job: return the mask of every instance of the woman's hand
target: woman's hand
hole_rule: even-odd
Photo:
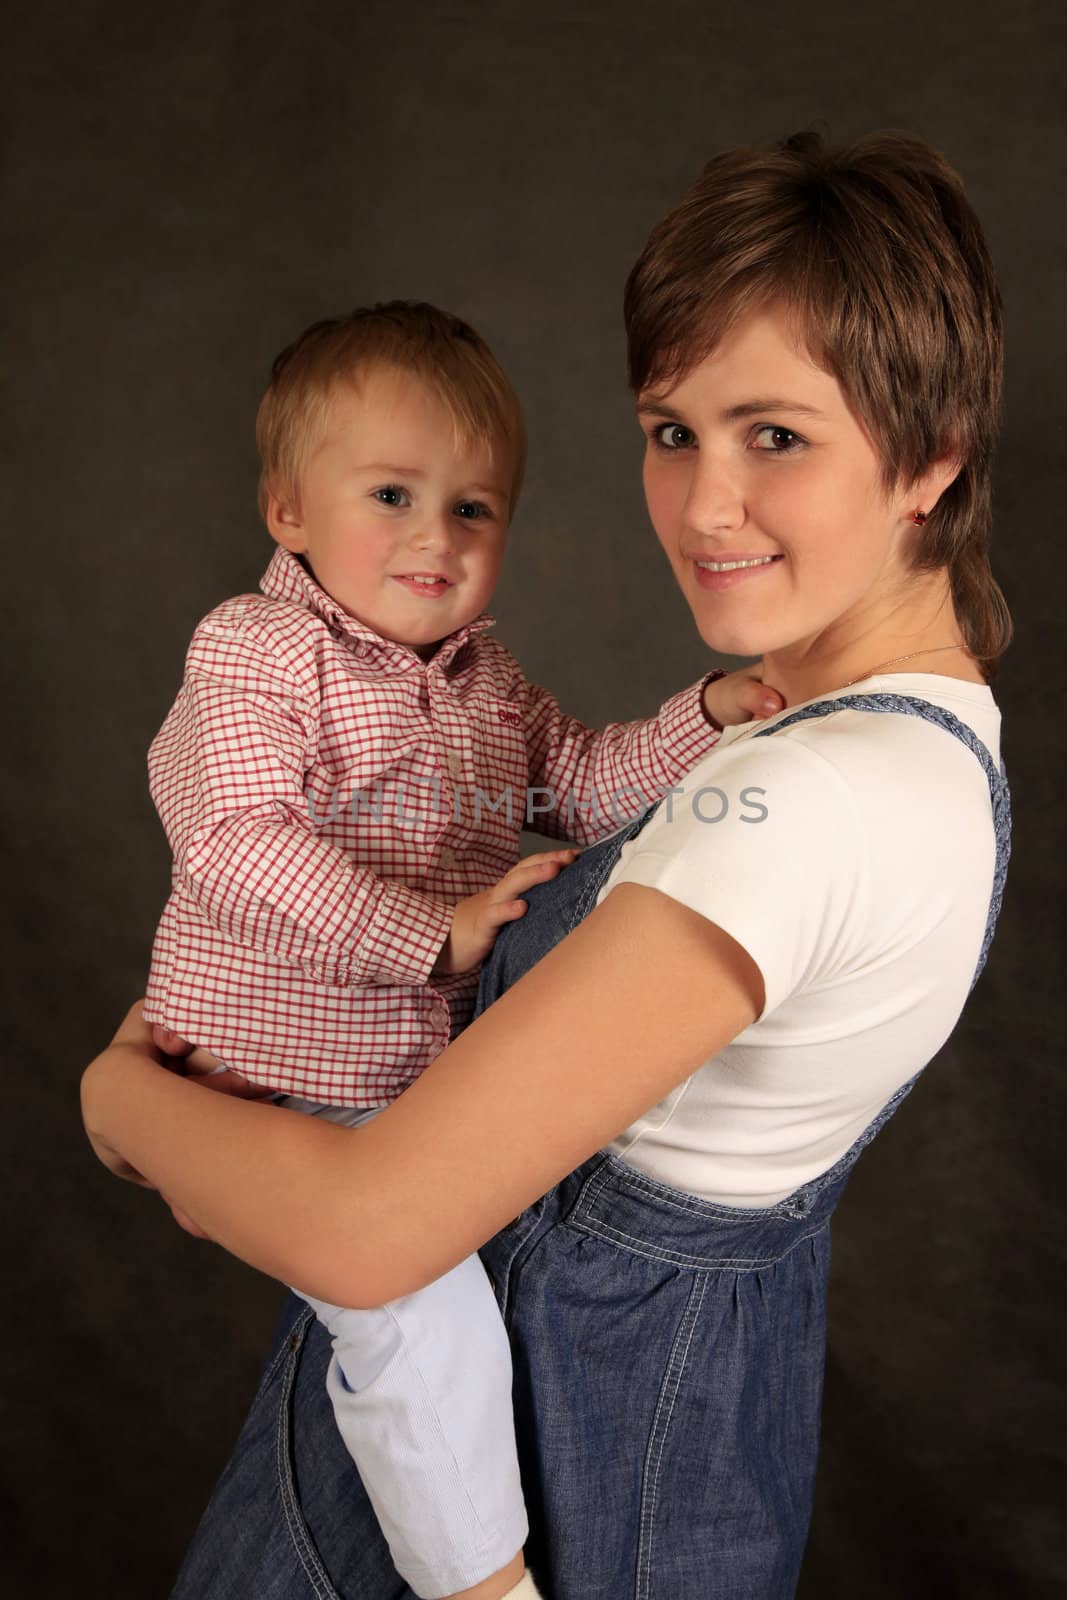
[[[151,1031],[154,1044],[168,1058],[165,1063],[170,1069],[215,1092],[246,1099],[268,1099],[273,1097],[275,1090],[254,1083],[232,1069],[206,1049],[195,1046],[173,1031],[158,1024],[152,1024]]]
[[[256,1085],[227,1067],[208,1051],[197,1048],[170,1030],[146,1022],[143,1015],[143,1001],[138,1001],[130,1009],[106,1050],[91,1064],[83,1078],[82,1102],[84,1123],[91,1146],[100,1161],[113,1175],[146,1188],[155,1188],[108,1140],[98,1126],[92,1109],[94,1078],[102,1075],[105,1056],[112,1071],[123,1063],[154,1064],[215,1092],[236,1098],[261,1099],[270,1097],[274,1091]],[[211,1236],[164,1195],[163,1199],[180,1228],[195,1237],[208,1240]]]
[[[101,1161],[124,1177],[146,1175],[200,1230],[253,1267],[332,1304],[379,1307],[439,1277],[691,1075],[763,1012],[763,978],[753,959],[722,929],[657,889],[624,882],[464,1032],[379,1117],[354,1128],[232,1096],[208,1097],[162,1065],[138,1007],[130,1013],[112,1044],[87,1070],[82,1086],[86,1125]]]
[[[94,1152],[103,1165],[115,1176],[147,1188],[154,1188],[109,1142],[98,1126],[93,1110],[93,1090],[96,1078],[100,1076],[100,1065],[107,1056],[117,1064],[125,1060],[154,1063],[162,1067],[162,1055],[154,1045],[151,1026],[143,1019],[143,1003],[139,1000],[130,1009],[106,1050],[91,1063],[82,1078],[82,1110],[85,1129]]]

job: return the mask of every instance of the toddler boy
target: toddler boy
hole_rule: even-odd
[[[487,347],[467,325],[429,306],[396,301],[312,327],[278,357],[257,420],[261,511],[277,547],[260,589],[219,605],[195,630],[179,695],[149,753],[150,787],[174,853],[173,889],[157,931],[145,1013],[151,1022],[212,1052],[229,1068],[302,1110],[353,1124],[379,1112],[427,1066],[470,1017],[480,963],[502,924],[524,914],[523,892],[566,865],[571,849],[516,860],[527,809],[540,832],[586,844],[610,833],[687,773],[718,738],[717,726],[759,711],[761,685],[716,673],[667,701],[655,719],[592,731],[566,716],[491,636],[485,608],[496,582],[524,465],[524,429],[517,397]],[[374,1311],[311,1303],[334,1337],[329,1387],[344,1441],[357,1464],[401,1575],[426,1600],[478,1587],[478,1596],[504,1595],[518,1579],[527,1529],[511,1424],[511,1368],[506,1336],[485,1274],[475,1256],[425,1290]]]

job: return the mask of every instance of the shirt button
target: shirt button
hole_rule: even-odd
[[[454,752],[450,752],[447,757],[446,765],[449,776],[454,780],[458,780],[463,777],[464,768],[462,758]]]
[[[456,853],[450,847],[444,846],[439,853],[439,863],[442,868],[448,870],[452,869],[456,865],[457,859]]]

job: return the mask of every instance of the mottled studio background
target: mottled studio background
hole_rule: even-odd
[[[501,632],[529,670],[590,722],[645,712],[703,668],[706,656],[646,525],[638,481],[639,443],[623,380],[620,286],[646,231],[717,148],[781,136],[817,119],[842,138],[890,125],[924,133],[956,160],[988,229],[1008,305],[1007,418],[997,480],[997,568],[1018,620],[1018,640],[998,685],[1017,812],[1016,853],[997,946],[965,1019],[922,1085],[860,1167],[837,1224],[824,1448],[803,1597],[1050,1597],[1065,1593],[1062,1395],[1062,1153],[1061,804],[1064,361],[1064,11],[1051,0],[793,5],[779,3],[386,3],[46,4],[9,9],[4,25],[6,160],[2,212],[11,381],[6,424],[5,760],[8,932],[5,1309],[2,1580],[9,1596],[161,1598],[250,1397],[280,1294],[275,1285],[177,1232],[156,1200],[108,1180],[91,1159],[76,1117],[77,1074],[142,988],[152,929],[168,884],[168,855],[145,789],[144,753],[173,696],[194,621],[227,594],[253,587],[270,551],[255,513],[252,420],[271,356],[308,321],[384,296],[429,297],[473,320],[494,345],[528,405],[532,466],[497,604]]]

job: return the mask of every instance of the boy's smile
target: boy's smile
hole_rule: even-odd
[[[307,461],[301,478],[299,507],[287,506],[271,495],[267,521],[274,538],[291,552],[304,555],[319,584],[352,616],[427,659],[440,641],[482,613],[495,587],[503,557],[510,504],[512,463],[506,447],[482,441],[458,443],[452,418],[428,385],[394,367],[370,370],[333,395],[325,437]]]

